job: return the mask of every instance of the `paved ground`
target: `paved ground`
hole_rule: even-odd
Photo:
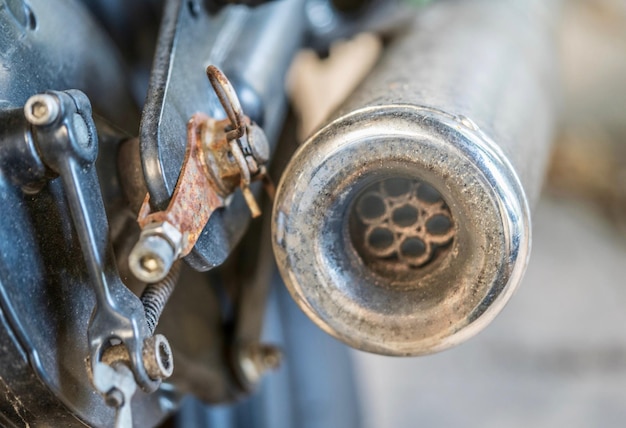
[[[626,427],[626,240],[586,207],[575,203],[544,199],[535,216],[534,247],[528,272],[524,282],[502,314],[479,336],[459,347],[433,356],[410,359],[387,358],[355,352],[366,428],[445,427]]]

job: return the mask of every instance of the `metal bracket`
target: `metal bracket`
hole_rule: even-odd
[[[244,114],[234,89],[224,74],[216,66],[208,66],[207,76],[228,118],[223,120],[217,120],[202,113],[195,113],[187,124],[187,149],[180,175],[170,202],[165,210],[151,212],[150,195],[146,195],[138,217],[138,222],[142,230],[140,238],[129,256],[129,266],[137,278],[148,283],[160,281],[166,276],[175,260],[190,254],[214,211],[226,205],[227,198],[240,188],[254,218],[262,214],[250,189],[251,181],[262,180],[269,194],[273,195],[273,185],[267,175],[265,165],[269,158],[269,145],[262,130]]]
[[[205,6],[191,7],[186,0],[166,0],[164,4],[162,20],[140,130],[140,143],[143,174],[153,210],[165,210],[171,199],[180,176],[186,153],[186,123],[197,111],[222,120],[225,116],[217,97],[211,93],[210,83],[203,74],[209,64],[215,64],[225,71],[236,90],[246,115],[263,128],[273,152],[281,131],[286,111],[285,77],[294,55],[303,44],[306,30],[304,0],[291,0],[287,2],[271,2],[260,8],[226,7],[216,13],[207,13]],[[191,253],[185,257],[185,262],[201,272],[222,264],[241,239],[248,226],[250,217],[246,211],[244,198],[237,191],[226,206],[213,214]]]

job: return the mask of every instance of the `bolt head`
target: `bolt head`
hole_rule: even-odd
[[[174,368],[173,353],[169,343],[165,336],[157,334],[144,340],[143,355],[143,359],[144,365],[149,376],[155,380],[162,380],[171,376]]]
[[[145,227],[140,236],[139,240],[132,250],[129,256],[129,266],[134,275],[140,280],[147,283],[154,283],[160,281],[166,277],[181,251],[183,236],[177,228],[167,222],[151,224]]]
[[[124,395],[118,388],[114,388],[106,393],[105,397],[105,401],[108,406],[116,408],[120,408],[124,403]]]
[[[168,240],[161,236],[157,235],[151,235],[147,236],[142,236],[132,250],[129,256],[129,266],[134,275],[140,280],[147,283],[155,283],[160,281],[166,277],[175,260],[175,252]]]
[[[243,348],[239,351],[238,356],[239,369],[244,378],[245,382],[253,386],[257,384],[263,375],[269,371],[278,369],[282,361],[282,353],[280,349],[272,345],[262,344],[254,344]]]
[[[253,124],[248,127],[247,135],[248,139],[248,143],[255,159],[258,164],[264,164],[268,162],[270,157],[270,150],[269,143],[265,134],[261,127],[255,124]]]
[[[38,94],[29,98],[26,103],[24,109],[24,113],[26,118],[32,125],[41,126],[52,124],[60,116],[60,108],[59,101],[55,96],[48,94]]]
[[[282,353],[278,348],[268,345],[263,346],[263,347],[259,357],[261,361],[261,365],[263,366],[265,370],[275,370],[279,368],[282,361]]]

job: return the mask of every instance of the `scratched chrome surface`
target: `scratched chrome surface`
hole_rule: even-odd
[[[417,355],[435,352],[460,343],[483,329],[504,306],[522,279],[530,251],[530,208],[538,196],[551,140],[554,115],[553,19],[557,16],[556,2],[478,1],[435,3],[418,17],[414,29],[391,45],[374,71],[327,125],[311,137],[298,151],[282,177],[274,209],[274,250],[283,278],[298,304],[322,329],[350,345],[363,350],[390,355]],[[436,189],[449,209],[454,237],[447,252],[416,269],[381,272],[361,251],[350,231],[348,218],[360,193],[377,181],[399,178],[422,181]]]

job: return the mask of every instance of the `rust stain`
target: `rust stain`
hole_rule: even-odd
[[[263,153],[267,142],[264,136],[251,145],[248,134],[258,129],[243,112],[235,90],[226,77],[217,67],[209,66],[206,71],[209,80],[227,116],[225,120],[216,120],[203,113],[197,113],[192,116],[187,125],[187,146],[182,168],[172,197],[166,210],[151,213],[149,195],[146,195],[138,216],[138,224],[143,230],[148,224],[168,222],[182,234],[183,240],[178,257],[183,257],[190,253],[214,211],[224,206],[226,198],[240,188],[254,218],[259,216],[261,212],[249,187],[252,180],[262,180],[268,192],[273,193],[273,186],[267,175],[264,163],[268,160],[262,155],[255,157],[255,149]]]
[[[216,188],[223,187],[217,185],[205,168],[203,157],[202,128],[215,122],[205,114],[197,113],[189,120],[187,135],[188,142],[182,169],[174,192],[166,211],[150,212],[149,195],[147,195],[140,211],[138,221],[141,228],[151,223],[167,221],[173,225],[185,235],[181,256],[182,257],[190,253],[192,249],[213,212],[224,205],[225,194]]]

